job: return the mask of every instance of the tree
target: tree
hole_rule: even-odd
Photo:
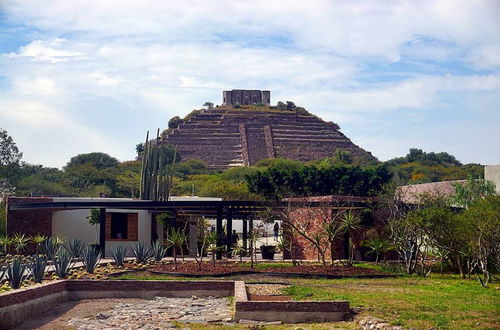
[[[286,108],[287,108],[285,103],[281,101],[278,101],[277,106],[278,109],[281,110],[286,110]]]
[[[18,165],[22,157],[22,153],[19,150],[14,141],[12,137],[8,135],[7,131],[0,128],[0,166],[6,166],[15,164]]]
[[[290,110],[294,110],[296,107],[295,103],[291,101],[286,101],[286,109],[292,111]]]
[[[360,216],[351,211],[348,211],[343,214],[341,219],[342,223],[341,227],[347,235],[349,243],[348,246],[349,246],[348,257],[349,255],[348,261],[349,265],[353,265],[354,251],[355,247],[351,236],[352,232],[357,231],[361,226],[361,220]]]
[[[455,193],[452,198],[452,201],[455,205],[467,208],[473,203],[477,200],[483,198],[487,196],[491,196],[496,194],[496,188],[494,183],[490,181],[479,179],[475,179],[470,175],[469,175],[465,184],[455,183],[453,185],[455,189]]]
[[[90,166],[98,170],[115,167],[120,163],[117,159],[105,153],[97,152],[92,153],[80,154],[71,158],[69,162],[66,165],[64,169],[67,170],[75,167],[82,166]]]
[[[178,128],[181,123],[182,125],[183,121],[179,116],[175,116],[171,118],[168,123],[168,128],[173,129]]]
[[[212,102],[208,102],[208,101],[204,103],[203,106],[207,107],[208,110],[210,110],[214,108],[214,103]]]

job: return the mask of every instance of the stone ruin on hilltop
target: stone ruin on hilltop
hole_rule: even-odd
[[[183,160],[196,159],[204,161],[208,167],[215,169],[223,169],[236,166],[250,166],[255,164],[260,160],[270,158],[285,158],[304,162],[333,156],[337,149],[348,151],[355,157],[362,157],[373,158],[371,154],[356,145],[340,131],[337,124],[325,121],[309,113],[302,108],[298,108],[294,110],[283,110],[263,104],[270,102],[270,93],[266,91],[254,91],[235,90],[224,93],[224,103],[228,104],[232,96],[245,99],[245,95],[249,96],[253,105],[224,105],[206,110],[195,110],[176,128],[167,130],[163,135],[160,142],[175,145]],[[257,100],[259,96],[265,99]],[[257,101],[253,102],[253,96]]]

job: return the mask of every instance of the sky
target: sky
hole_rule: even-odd
[[[500,164],[500,0],[337,1],[331,0],[178,1],[158,0],[0,0],[0,127],[7,130],[23,153],[25,162],[60,168],[75,154],[98,151],[107,153],[123,161],[135,158],[135,145],[145,139],[146,132],[166,128],[169,119],[177,115],[182,116],[210,101],[220,105],[223,90],[238,89],[271,90],[271,102],[290,100],[328,121],[335,121],[352,141],[382,160],[403,156],[413,147],[436,152],[447,151],[465,163]]]

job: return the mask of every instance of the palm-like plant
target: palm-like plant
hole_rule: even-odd
[[[20,253],[26,246],[29,243],[30,239],[24,234],[22,234],[16,233],[13,238],[13,242],[15,247],[16,253],[18,256]]]
[[[283,235],[279,237],[276,244],[276,248],[281,251],[282,255],[282,261],[286,260],[285,259],[285,251],[287,248],[287,242]]]
[[[182,247],[184,243],[186,238],[185,235],[181,229],[172,228],[169,233],[167,239],[167,244],[173,248],[174,263],[174,267],[176,271],[177,269],[177,248],[182,249]]]
[[[341,219],[342,223],[343,232],[347,233],[349,242],[348,261],[349,265],[352,265],[353,261],[354,253],[354,245],[352,241],[351,234],[354,231],[358,230],[361,226],[361,218],[356,214],[351,211],[347,211],[349,212],[344,213]]]
[[[1,237],[0,238],[0,244],[2,248],[4,254],[7,254],[10,246],[14,243],[13,242],[12,238],[6,235]]]
[[[207,253],[208,252],[212,254],[212,259],[213,265],[215,265],[215,261],[216,253],[220,250],[218,246],[217,245],[217,235],[215,232],[211,232],[207,234],[206,241],[207,245],[206,246]]]
[[[242,258],[246,252],[246,250],[242,245],[238,244],[235,246],[234,246],[231,252],[231,255],[234,256],[239,256],[240,262],[242,262]]]
[[[364,242],[364,245],[372,250],[369,252],[375,254],[375,261],[378,265],[380,254],[384,253],[390,250],[391,246],[389,242],[387,240],[379,238],[371,238],[371,239]]]
[[[30,238],[31,242],[33,242],[36,246],[36,254],[38,254],[42,244],[47,238],[45,235],[41,234],[36,234],[38,235],[35,235]]]

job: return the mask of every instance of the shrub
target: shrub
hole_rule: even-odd
[[[116,265],[120,267],[123,267],[125,259],[126,254],[127,252],[127,248],[123,246],[119,245],[116,245],[112,251],[112,257]]]
[[[75,258],[81,258],[84,256],[85,250],[85,245],[81,240],[77,239],[72,239],[68,244],[68,245],[67,249],[74,259]]]
[[[87,272],[87,273],[92,274],[95,270],[101,258],[101,253],[97,247],[93,246],[88,246],[83,255],[83,263]]]
[[[132,251],[138,263],[144,263],[148,261],[151,257],[151,250],[147,247],[141,242],[140,242],[138,243],[137,243],[133,246]]]
[[[59,249],[57,253],[52,260],[55,270],[56,275],[61,278],[63,278],[67,277],[69,270],[71,266],[71,255],[64,249]]]
[[[36,283],[41,283],[43,279],[45,272],[47,261],[45,258],[38,255],[35,255],[32,260],[29,264],[29,268],[33,279]]]
[[[18,258],[14,258],[11,263],[7,266],[6,272],[7,276],[6,277],[12,289],[16,289],[20,288],[23,282],[28,276],[27,272],[26,271],[26,264],[23,264]]]

